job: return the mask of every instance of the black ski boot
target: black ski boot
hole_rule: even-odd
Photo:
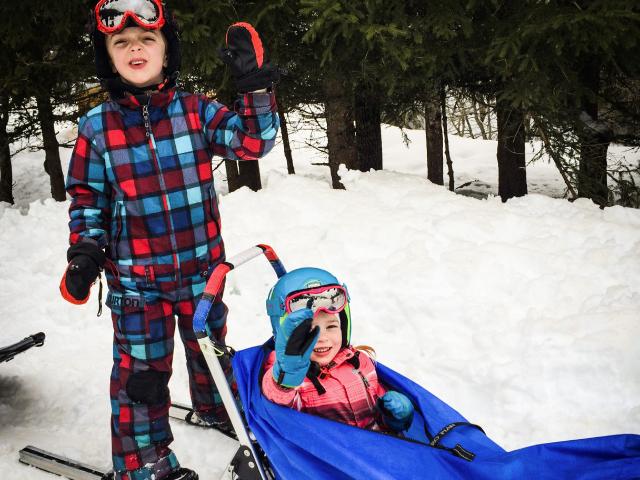
[[[185,468],[180,468],[173,472],[166,477],[161,480],[198,480],[199,478],[197,473],[192,470]]]
[[[217,419],[211,415],[201,415],[194,411],[190,411],[185,418],[186,422],[192,425],[208,428],[212,428],[217,430],[232,438],[237,439],[236,433],[228,417],[222,420]]]

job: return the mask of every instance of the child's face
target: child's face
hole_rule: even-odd
[[[137,87],[144,87],[162,82],[164,78],[163,67],[167,64],[165,40],[160,30],[148,30],[138,27],[128,27],[116,33],[106,36],[106,43],[107,50],[114,69],[127,83]]]
[[[342,340],[342,335],[340,321],[338,314],[332,314],[322,311],[317,311],[313,318],[312,327],[318,326],[320,330],[319,338],[310,358],[314,361],[323,366],[331,362],[337,353],[341,350]]]

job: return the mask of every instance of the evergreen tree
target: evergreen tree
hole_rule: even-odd
[[[315,46],[323,79],[329,150],[329,162],[332,172],[334,187],[338,186],[336,171],[339,164],[344,163],[349,168],[365,170],[382,168],[382,149],[380,124],[388,93],[392,90],[395,76],[408,65],[408,50],[403,43],[409,34],[400,22],[405,18],[403,8],[394,8],[396,2],[388,2],[380,0],[347,2],[342,0],[302,0],[303,11],[308,20],[310,30],[304,39]]]
[[[73,113],[61,111],[60,107],[74,105],[74,94],[89,77],[91,70],[91,52],[85,32],[86,13],[89,9],[89,2],[77,0],[59,3],[55,8],[46,8],[35,0],[24,0],[18,3],[0,4],[0,36],[10,52],[14,52],[12,67],[5,74],[5,85],[9,85],[14,106],[20,100],[23,108],[32,108],[38,112],[26,122],[37,122],[41,133],[45,155],[44,169],[50,178],[52,197],[59,201],[65,200],[64,182],[55,130],[55,121],[76,117]]]
[[[616,138],[611,120],[614,116],[621,122],[637,123],[637,113],[623,107],[618,90],[604,88],[611,81],[637,78],[640,73],[640,59],[637,54],[640,38],[640,4],[623,0],[587,0],[574,2],[558,0],[543,2],[530,0],[509,15],[511,28],[498,28],[492,36],[485,58],[485,65],[495,65],[502,79],[507,72],[511,81],[506,83],[499,98],[533,117],[547,140],[547,145],[554,150],[550,154],[567,162],[572,155],[580,163],[576,169],[567,164],[579,194],[592,199],[601,206],[607,204],[607,146]],[[605,104],[608,108],[608,120],[601,110]]]
[[[15,52],[0,38],[0,47],[4,53],[0,58],[0,201],[14,204],[13,190],[13,181],[10,145],[12,142],[12,135],[8,130],[9,118],[11,107],[13,84],[13,70],[15,63]]]

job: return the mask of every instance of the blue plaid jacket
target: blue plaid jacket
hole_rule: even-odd
[[[225,258],[217,200],[213,182],[211,159],[215,155],[234,160],[255,160],[272,150],[279,125],[274,93],[244,94],[235,104],[234,111],[201,95],[190,94],[172,89],[143,98],[148,102],[142,105],[140,98],[132,96],[116,101],[108,101],[89,111],[79,122],[78,137],[70,162],[66,188],[71,197],[70,214],[70,243],[90,241],[105,249],[119,276],[133,279],[144,276],[148,284],[163,280],[176,281],[196,274]]]

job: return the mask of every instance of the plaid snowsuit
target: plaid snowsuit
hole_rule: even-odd
[[[211,160],[214,155],[236,160],[255,160],[269,152],[274,144],[279,124],[274,94],[244,94],[235,104],[234,111],[205,97],[171,89],[146,96],[130,96],[117,101],[108,101],[88,112],[79,122],[78,136],[69,167],[67,190],[71,197],[70,216],[70,242],[93,242],[106,250],[107,262],[105,269],[109,291],[106,304],[111,308],[114,333],[114,362],[110,385],[112,413],[112,452],[116,478],[138,480],[162,477],[179,465],[169,446],[173,438],[168,423],[169,396],[167,385],[170,376],[176,320],[186,352],[192,402],[196,411],[213,416],[222,415],[223,407],[192,329],[192,319],[197,301],[213,268],[225,258],[217,200],[213,182]],[[223,342],[226,332],[226,308],[221,298],[217,298],[207,323],[208,333]]]
[[[292,389],[280,387],[274,380],[272,370],[276,360],[275,351],[270,352],[264,367],[265,373],[262,380],[262,391],[267,398],[275,403],[293,408],[297,410],[363,428],[379,430],[382,424],[379,412],[376,407],[377,399],[383,396],[386,392],[385,388],[379,383],[373,360],[366,354],[358,355],[358,368],[348,361],[355,356],[355,350],[350,346],[339,351],[331,362],[326,366],[321,368],[318,380],[327,392],[321,394],[307,377],[299,387]]]

